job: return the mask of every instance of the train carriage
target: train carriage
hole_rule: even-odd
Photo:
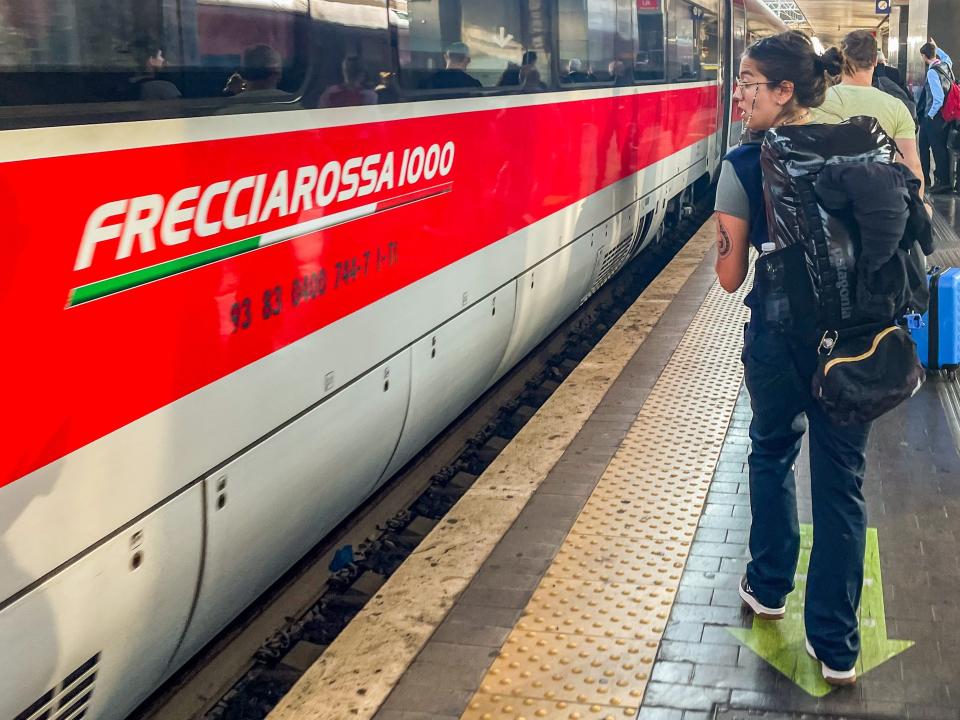
[[[731,111],[732,63],[750,36],[780,30],[777,20],[755,0],[175,0],[13,0],[0,5],[0,169],[9,254],[0,271],[0,306],[8,344],[2,360],[5,439],[0,472],[0,720],[122,718],[650,242],[673,207],[709,184],[739,126]],[[438,87],[434,79],[461,43],[469,49],[469,86]]]

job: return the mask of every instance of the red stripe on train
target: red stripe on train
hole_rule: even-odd
[[[0,366],[5,423],[4,450],[0,459],[0,487],[390,294],[716,132],[718,88],[713,86],[333,128],[0,164],[0,187],[4,198],[5,260],[0,269],[0,319],[8,342]],[[80,238],[91,211],[107,202],[157,193],[167,198],[180,189],[303,166],[394,149],[402,137],[403,147],[453,141],[457,150],[447,193],[160,280],[66,310],[63,301],[78,282],[103,279],[87,275],[112,258],[117,244],[99,243],[95,265],[79,273],[74,270]],[[325,296],[291,307],[291,281],[322,269],[329,273]],[[380,252],[383,270],[344,282],[333,292],[335,266],[360,275],[352,261],[375,263]],[[222,232],[215,238],[218,245],[291,224],[289,216],[256,228]],[[283,313],[263,320],[264,289],[282,287]],[[158,260],[197,251],[190,243],[157,249]],[[146,262],[135,254],[116,265],[126,273]],[[244,321],[243,299],[249,297],[253,319],[247,330],[235,328]],[[400,243],[395,251],[387,247],[387,239]]]

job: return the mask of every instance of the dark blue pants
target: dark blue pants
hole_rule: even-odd
[[[747,579],[759,601],[768,606],[780,606],[793,589],[800,545],[794,467],[803,436],[808,427],[814,534],[814,542],[808,571],[804,615],[807,635],[819,658],[835,669],[844,670],[854,666],[860,650],[857,613],[861,595],[866,532],[866,510],[862,489],[865,467],[864,453],[870,425],[840,427],[832,423],[813,400],[809,385],[818,360],[815,348],[796,345],[780,334],[747,329],[743,354],[746,384],[750,395],[753,416],[750,428],[752,445],[749,460],[752,522],[749,545],[752,559],[747,566]]]
[[[925,183],[929,182],[930,176],[930,153],[933,152],[933,157],[936,167],[936,185],[951,186],[950,159],[947,143],[949,130],[947,124],[939,113],[933,120],[925,115],[921,118],[918,140],[918,147]]]

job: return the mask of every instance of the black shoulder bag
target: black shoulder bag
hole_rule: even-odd
[[[845,327],[840,318],[839,278],[830,258],[828,245],[815,192],[811,181],[797,179],[797,190],[810,226],[811,245],[815,251],[814,262],[819,286],[820,324],[825,330],[820,338],[818,366],[812,379],[811,390],[816,401],[832,421],[838,425],[864,424],[871,421],[891,410],[917,392],[926,377],[917,355],[916,346],[909,334],[892,319],[888,322]]]

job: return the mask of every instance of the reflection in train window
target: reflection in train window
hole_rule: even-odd
[[[0,5],[0,103],[7,106],[42,106],[87,103],[143,102],[158,103],[216,98],[219,104],[294,101],[305,76],[308,41],[308,0],[105,0],[96,4],[74,0],[7,0]]]
[[[599,82],[621,84],[633,84],[633,66],[636,59],[636,50],[634,45],[636,9],[635,0],[559,0],[559,28],[560,82],[569,85]]]
[[[671,81],[698,80],[699,72],[698,58],[695,49],[696,38],[695,25],[695,8],[682,0],[673,0],[668,17],[668,29],[667,34],[669,73]]]
[[[463,2],[459,0],[390,0],[390,20],[396,32],[401,84],[404,90],[420,94],[467,94],[486,88],[511,89],[535,92],[549,87],[551,62],[549,3],[544,0],[486,0],[482,2]]]
[[[311,11],[315,23],[312,33],[311,81],[307,96],[302,101],[306,107],[339,107],[378,104],[399,101],[399,96],[390,49],[386,4],[385,0],[311,0]]]
[[[665,79],[664,35],[664,18],[662,0],[637,0],[638,48],[634,69],[635,79],[639,82]]]
[[[734,70],[733,75],[739,74],[739,62],[746,49],[747,44],[746,31],[746,15],[745,6],[739,3],[733,3],[732,8],[733,15],[732,16],[733,36],[732,38],[733,52],[732,58]]]
[[[719,71],[719,27],[717,14],[683,0],[670,0],[670,10],[668,14],[667,43],[668,76],[671,81],[690,81],[716,79]]]
[[[716,14],[703,10],[699,18],[698,39],[699,60],[701,73],[700,78],[705,80],[718,78],[720,68],[720,57],[719,22]]]

